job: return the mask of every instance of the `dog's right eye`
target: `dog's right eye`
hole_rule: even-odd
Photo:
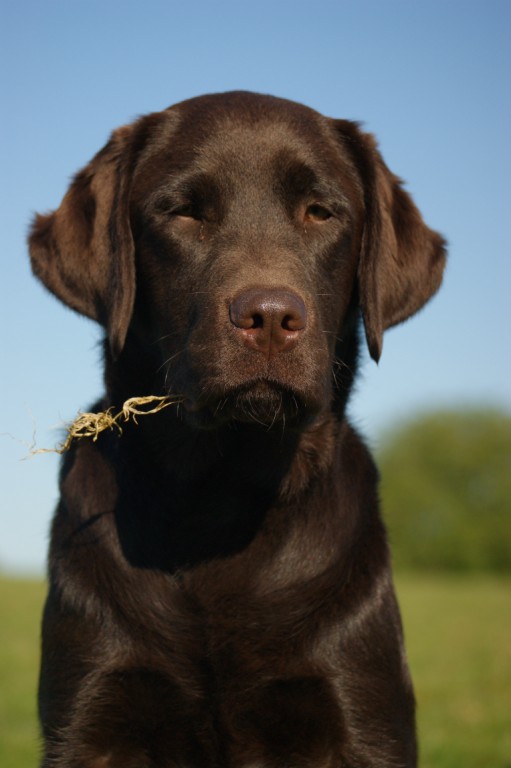
[[[163,197],[155,201],[154,208],[156,212],[168,218],[172,218],[191,219],[197,221],[202,221],[202,215],[197,205],[192,202],[180,202],[178,203],[174,200]]]
[[[170,211],[171,215],[185,218],[189,218],[197,220],[201,220],[201,216],[197,209],[194,205],[190,203],[186,203],[175,208]]]

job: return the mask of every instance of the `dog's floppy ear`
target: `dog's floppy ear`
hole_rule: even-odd
[[[360,175],[364,189],[365,221],[358,274],[359,296],[369,350],[373,360],[378,361],[381,355],[384,330],[405,320],[422,307],[440,286],[446,257],[444,239],[426,226],[410,195],[402,188],[401,182],[386,166],[371,135],[363,133],[354,122],[338,120],[336,124],[345,146],[350,152]]]
[[[135,289],[134,247],[129,220],[130,156],[129,148],[132,129],[128,126],[114,132],[109,142],[75,178],[57,210],[47,215],[36,215],[28,238],[33,271],[49,290],[71,308],[101,323],[107,330],[113,354],[118,355],[124,343],[133,308]]]

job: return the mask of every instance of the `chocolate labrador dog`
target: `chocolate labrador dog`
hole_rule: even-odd
[[[92,441],[78,440],[63,460],[61,498],[53,523],[39,699],[45,746],[42,764],[46,768],[406,768],[416,765],[414,702],[391,575],[386,537],[379,511],[377,471],[363,442],[346,421],[345,408],[355,376],[361,323],[372,358],[380,358],[383,331],[415,313],[440,286],[445,257],[443,238],[426,227],[411,199],[383,162],[373,139],[350,121],[329,119],[304,106],[274,97],[238,92],[195,98],[116,130],[108,143],[74,179],[58,210],[36,218],[29,239],[34,274],[67,305],[105,326],[105,396],[95,409],[119,408],[128,397],[175,394],[182,402]]]

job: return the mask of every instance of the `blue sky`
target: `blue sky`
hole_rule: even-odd
[[[205,2],[76,0],[4,0],[0,14],[1,131],[0,154],[1,277],[0,290],[2,369],[0,407],[0,568],[37,571],[43,569],[48,525],[57,496],[58,458],[48,454],[23,461],[35,431],[38,446],[53,446],[59,439],[58,425],[89,405],[101,391],[97,327],[58,304],[30,275],[24,237],[32,213],[57,207],[71,177],[105,142],[112,128],[196,94],[242,88],[292,98],[331,116],[361,120],[377,136],[387,164],[404,179],[429,224],[444,233],[450,243],[450,258],[443,289],[421,314],[386,335],[379,367],[366,359],[351,408],[354,421],[375,445],[386,427],[420,409],[494,403],[510,410],[511,246],[511,88],[511,2],[494,0],[339,0],[278,2],[274,0]]]

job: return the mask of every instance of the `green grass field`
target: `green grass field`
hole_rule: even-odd
[[[511,768],[511,607],[511,580],[472,576],[459,577],[401,576],[397,582],[405,629],[407,646],[418,703],[421,768]]]
[[[414,575],[398,577],[398,589],[405,625],[407,644],[419,705],[419,721],[421,752],[421,768],[511,768],[511,586],[511,580],[474,577],[463,578]],[[45,587],[39,582],[1,578],[0,583],[0,764],[3,768],[29,768],[37,766],[37,730],[35,708],[35,695],[37,675],[39,622]]]

